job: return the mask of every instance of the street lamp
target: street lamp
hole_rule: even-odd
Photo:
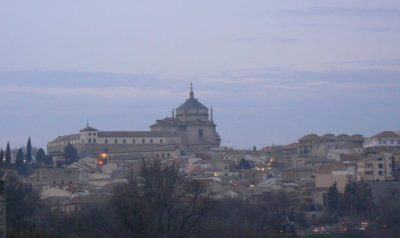
[[[97,161],[98,165],[102,166],[106,164],[108,159],[108,154],[104,152],[100,154],[98,159]]]

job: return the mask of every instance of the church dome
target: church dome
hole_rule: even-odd
[[[176,109],[177,111],[182,110],[207,110],[209,109],[197,100],[199,99],[194,98],[190,98],[188,99]]]
[[[194,97],[194,94],[192,85],[191,84],[190,96],[185,102],[176,109],[176,117],[180,119],[185,121],[190,120],[190,121],[195,120],[201,120],[203,121],[208,120],[208,108],[201,103],[198,99]]]
[[[177,108],[177,111],[182,110],[208,110],[208,108],[198,101],[198,99],[194,97],[193,87],[191,87],[190,95],[189,99],[185,99],[187,100]]]

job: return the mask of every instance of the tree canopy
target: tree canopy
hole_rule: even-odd
[[[14,171],[8,170],[5,174],[4,178],[5,186],[5,195],[7,210],[7,219],[8,229],[24,228],[25,224],[29,221],[29,218],[35,215],[38,210],[39,206],[39,195],[37,191],[33,189],[32,185],[24,183]]]
[[[4,158],[4,153],[3,149],[0,149],[0,168],[1,170],[4,166],[4,160],[3,162]]]
[[[22,149],[19,149],[16,156],[15,167],[15,168],[18,173],[18,174],[26,176],[27,170],[26,162],[24,160],[24,155]]]
[[[69,143],[68,144],[64,150],[64,155],[66,159],[68,164],[72,164],[73,162],[77,162],[78,160],[78,155],[77,151],[74,147],[74,146]]]
[[[6,166],[10,166],[11,164],[11,151],[9,142],[7,142],[6,152],[5,157],[5,162]]]
[[[27,143],[26,157],[26,161],[29,163],[31,163],[32,159],[32,149],[31,140],[29,136]]]
[[[128,183],[120,185],[116,190],[113,203],[118,211],[120,220],[131,233],[139,237],[159,238],[166,237],[177,237],[182,238],[189,237],[200,220],[207,211],[207,204],[206,200],[200,198],[200,185],[194,182],[185,181],[183,177],[178,174],[178,170],[173,166],[162,167],[159,160],[150,165],[144,163],[139,177],[132,176],[128,179]]]
[[[46,158],[46,156],[45,151],[41,148],[40,147],[36,153],[36,162],[42,165],[44,162]]]

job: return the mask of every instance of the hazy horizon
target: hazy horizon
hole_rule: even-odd
[[[124,0],[113,2],[100,0],[57,2],[46,0],[33,2],[12,1],[1,4],[0,13],[0,46],[0,71],[0,148],[5,148],[7,141],[14,147],[24,146],[29,135],[34,145],[44,147],[47,142],[60,135],[78,132],[88,122],[100,130],[148,130],[152,123],[167,116],[188,97],[189,86],[193,81],[196,97],[207,107],[213,106],[218,130],[223,145],[241,148],[261,147],[266,145],[291,143],[307,133],[363,134],[368,137],[384,130],[399,130],[400,113],[398,104],[400,97],[400,1],[284,1],[274,2],[257,0],[250,3],[241,1],[181,1],[157,2]]]
[[[0,72],[0,93],[4,96],[1,102],[2,114],[7,116],[1,120],[3,127],[0,139],[1,147],[5,147],[6,141],[10,140],[12,146],[21,146],[25,144],[28,136],[32,138],[34,145],[43,146],[49,141],[60,135],[76,133],[85,126],[87,119],[92,127],[102,130],[149,130],[149,126],[159,119],[170,116],[172,109],[178,107],[188,96],[190,81],[171,78],[166,82],[156,76],[78,72],[40,72],[26,71],[24,72]],[[212,86],[215,82],[194,82],[195,97],[208,107],[213,106],[217,130],[222,138],[222,145],[244,148],[249,148],[255,145],[259,147],[272,144],[287,144],[295,141],[304,134],[313,133],[321,134],[330,133],[362,134],[367,137],[382,130],[396,130],[398,112],[390,110],[391,103],[385,103],[386,107],[379,106],[390,98],[394,108],[398,97],[397,89],[400,82],[394,82],[385,87],[380,86],[374,81],[360,85],[359,89],[355,90],[355,82],[338,83],[327,81],[308,81],[297,83],[291,81],[287,84],[268,83],[246,84],[235,82]],[[386,74],[389,83],[398,74]],[[302,72],[307,76],[315,74],[322,78],[321,73]],[[388,93],[382,98],[378,97],[379,93]],[[372,95],[377,97],[364,102]],[[386,118],[384,123],[379,123],[382,118]],[[340,104],[341,108],[332,109]],[[371,76],[373,72],[364,72]],[[374,113],[379,107],[379,114]],[[340,92],[341,99],[336,96]],[[296,78],[301,75],[298,71]]]

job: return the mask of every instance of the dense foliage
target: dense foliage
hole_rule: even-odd
[[[67,164],[72,164],[74,162],[78,161],[78,155],[77,151],[74,147],[74,146],[69,143],[68,144],[64,150],[64,154],[66,161]]]

